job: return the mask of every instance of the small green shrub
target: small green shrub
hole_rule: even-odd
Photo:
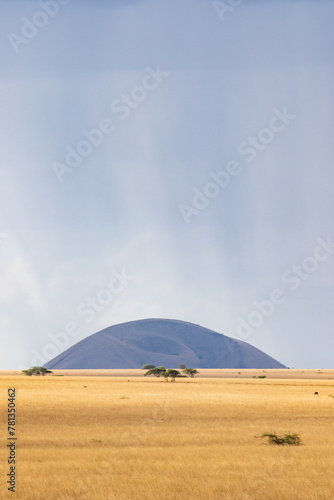
[[[153,364],[146,364],[144,365],[143,365],[141,369],[150,370],[150,369],[154,369],[155,367],[155,365]]]
[[[263,434],[262,434],[261,438],[267,437],[268,439],[270,444],[283,445],[287,444],[290,445],[299,445],[301,444],[301,440],[298,434],[286,434],[282,436],[279,436],[273,433],[265,433]]]

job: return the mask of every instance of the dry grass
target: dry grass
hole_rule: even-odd
[[[334,500],[334,484],[332,476],[334,440],[333,425],[334,401],[334,384],[332,380],[199,378],[194,380],[180,379],[173,383],[167,383],[159,379],[89,376],[25,377],[6,374],[0,377],[2,409],[6,403],[7,387],[17,387],[18,478],[16,498],[26,500],[65,499],[142,500],[159,496],[165,500],[197,499],[203,500]],[[258,436],[265,432],[298,433],[302,439],[302,446],[272,446]],[[7,498],[5,483],[7,453],[3,439],[0,451],[1,476],[0,497]],[[7,438],[3,410],[1,420],[2,437]]]

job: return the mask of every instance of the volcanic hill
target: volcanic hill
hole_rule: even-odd
[[[242,341],[231,338],[195,324],[178,320],[162,319],[144,319],[111,326],[80,341],[53,359],[47,362],[44,366],[50,369],[115,369],[138,368],[145,364],[177,368],[182,363],[195,368],[286,368],[282,364],[258,349]]]

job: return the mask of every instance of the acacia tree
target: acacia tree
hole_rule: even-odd
[[[178,370],[174,369],[166,369],[166,368],[162,366],[160,367],[152,368],[145,373],[144,376],[154,375],[156,377],[164,377],[167,382],[170,377],[171,381],[171,382],[175,382],[175,377],[180,376],[180,372]]]
[[[195,369],[193,368],[187,368],[182,372],[184,373],[192,378],[194,378],[196,374],[200,373]]]
[[[166,372],[166,374],[167,382],[169,377],[171,378],[171,382],[175,382],[175,378],[180,375],[180,372],[178,370],[174,369],[168,369]]]
[[[161,366],[162,367],[155,367],[148,370],[144,375],[144,376],[153,375],[156,377],[164,376],[165,371],[166,373],[166,368]]]
[[[23,373],[29,376],[36,375],[36,376],[40,375],[44,376],[47,374],[53,373],[52,372],[52,371],[47,369],[47,368],[35,366],[31,368],[26,370],[22,370],[22,374]]]

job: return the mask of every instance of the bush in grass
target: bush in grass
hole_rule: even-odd
[[[277,434],[271,433],[266,433],[262,434],[261,438],[267,437],[269,441],[269,443],[279,445],[299,445],[301,444],[301,440],[298,434],[286,434],[282,436],[278,436]]]

